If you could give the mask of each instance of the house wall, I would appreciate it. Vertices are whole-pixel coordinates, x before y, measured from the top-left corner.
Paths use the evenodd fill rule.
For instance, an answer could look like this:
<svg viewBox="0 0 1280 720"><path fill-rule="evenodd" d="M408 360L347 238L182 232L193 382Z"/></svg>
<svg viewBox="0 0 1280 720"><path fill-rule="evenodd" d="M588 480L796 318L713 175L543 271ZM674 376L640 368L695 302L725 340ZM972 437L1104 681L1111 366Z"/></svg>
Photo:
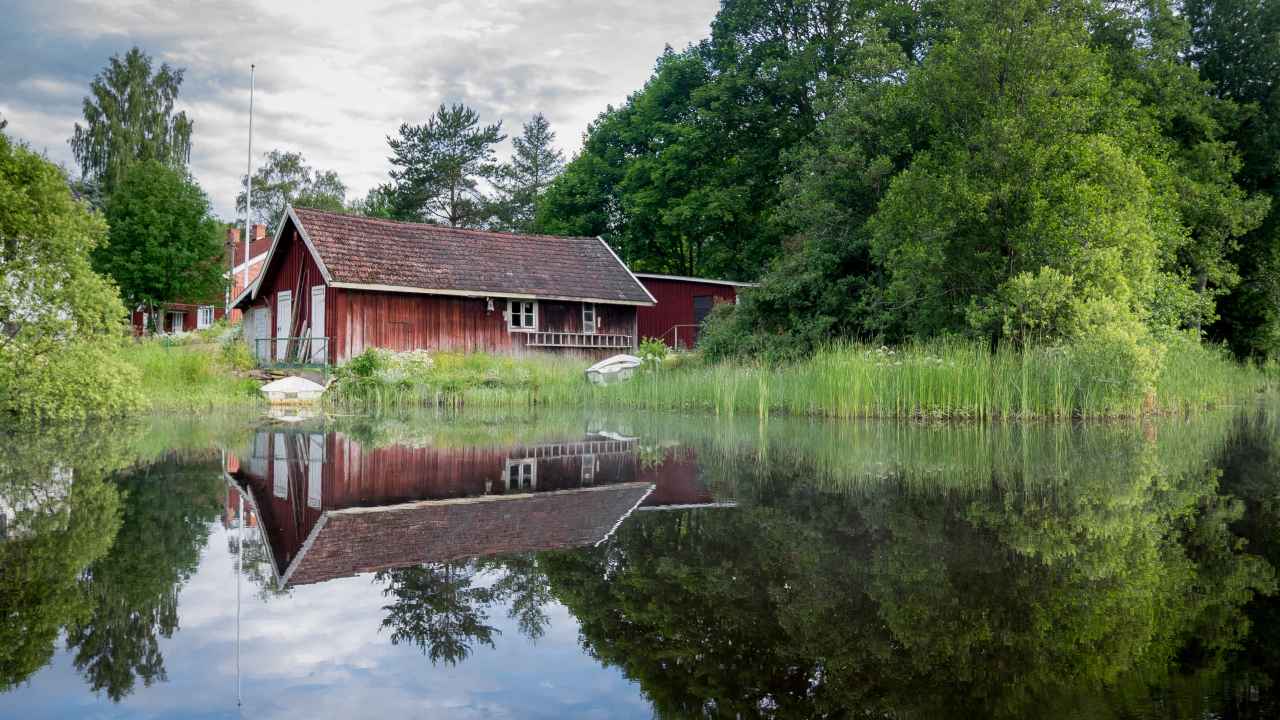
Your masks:
<svg viewBox="0 0 1280 720"><path fill-rule="evenodd" d="M159 329L164 333L183 332L192 332L197 329L199 304L171 303L158 307L166 325ZM135 310L131 315L130 319L133 336L143 336L146 332L143 321L143 311ZM168 312L175 311L184 313L182 328L173 328L169 326ZM223 303L204 303L214 308L214 322L225 317L225 307Z"/></svg>
<svg viewBox="0 0 1280 720"><path fill-rule="evenodd" d="M342 362L373 346L401 352L418 349L482 352L522 353L531 350L564 352L564 348L527 348L528 332L508 330L507 299L495 298L491 312L486 299L449 296L336 289L330 303L336 362ZM582 332L582 303L540 300L538 304L538 332ZM636 313L635 306L597 304L597 333L633 336ZM615 354L616 348L578 352L601 357Z"/></svg>
<svg viewBox="0 0 1280 720"><path fill-rule="evenodd" d="M658 302L656 306L639 308L637 319L639 338L661 338L668 346L675 347L677 336L682 347L691 347L696 343L698 328L677 326L692 326L694 322L694 296L711 296L714 302L736 302L737 288L732 285L699 282L690 280L676 280L641 277L640 281Z"/></svg>
<svg viewBox="0 0 1280 720"><path fill-rule="evenodd" d="M250 308L265 307L268 311L268 332L270 337L275 337L278 324L277 311L277 296L282 291L289 291L292 295L288 337L299 337L305 325L309 325L311 309L311 290L313 286L326 285L319 267L301 239L291 221L284 229L284 233L269 266L262 269L265 274L258 295L251 304ZM332 340L336 325L334 308L335 290L326 286L325 297L325 329L318 333L309 328L311 337L329 337L329 360L333 362L335 349Z"/></svg>

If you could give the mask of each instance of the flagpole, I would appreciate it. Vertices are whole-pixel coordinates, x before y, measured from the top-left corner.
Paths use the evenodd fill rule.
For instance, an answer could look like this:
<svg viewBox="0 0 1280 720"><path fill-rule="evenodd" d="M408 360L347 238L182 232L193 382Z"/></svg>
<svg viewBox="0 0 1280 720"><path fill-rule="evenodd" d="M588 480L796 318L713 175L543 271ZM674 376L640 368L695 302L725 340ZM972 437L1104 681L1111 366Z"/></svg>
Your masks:
<svg viewBox="0 0 1280 720"><path fill-rule="evenodd" d="M252 201L252 149L253 127L254 83L255 65L251 63L251 85L249 119L249 131L246 182L245 250L243 261L243 289L247 289L249 282L249 263L252 238L251 233Z"/></svg>

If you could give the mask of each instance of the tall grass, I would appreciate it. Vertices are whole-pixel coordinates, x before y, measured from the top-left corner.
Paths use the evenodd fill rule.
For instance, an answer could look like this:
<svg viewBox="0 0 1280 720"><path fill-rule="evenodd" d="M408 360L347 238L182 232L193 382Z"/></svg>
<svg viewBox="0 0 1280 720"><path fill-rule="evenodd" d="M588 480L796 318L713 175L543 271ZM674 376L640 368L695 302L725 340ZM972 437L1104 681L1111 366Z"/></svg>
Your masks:
<svg viewBox="0 0 1280 720"><path fill-rule="evenodd" d="M478 353L426 352L399 354L371 349L336 370L335 382L325 399L335 408L375 413L414 407L445 407L518 408L544 405L570 407L581 405L586 391L583 372L588 363L581 359L543 354L521 357L501 356Z"/></svg>
<svg viewBox="0 0 1280 720"><path fill-rule="evenodd" d="M159 338L128 343L121 352L122 360L138 369L141 378L139 389L149 409L156 412L177 412L200 411L228 408L250 408L261 403L257 382L240 374L228 363L221 344L196 342L174 343Z"/></svg>
<svg viewBox="0 0 1280 720"><path fill-rule="evenodd" d="M599 404L661 410L706 411L721 415L773 413L843 418L1020 419L1116 418L1199 410L1237 401L1275 381L1257 369L1235 363L1214 349L1187 342L1170 347L1152 386L1143 386L1127 376L1127 369L1099 361L1098 354L1066 348L1047 348L1021 352L1005 347L992 352L983 344L960 341L934 341L889 349L857 344L833 345L802 362L778 367L727 364L691 366L645 374L633 381L593 391L593 400Z"/></svg>

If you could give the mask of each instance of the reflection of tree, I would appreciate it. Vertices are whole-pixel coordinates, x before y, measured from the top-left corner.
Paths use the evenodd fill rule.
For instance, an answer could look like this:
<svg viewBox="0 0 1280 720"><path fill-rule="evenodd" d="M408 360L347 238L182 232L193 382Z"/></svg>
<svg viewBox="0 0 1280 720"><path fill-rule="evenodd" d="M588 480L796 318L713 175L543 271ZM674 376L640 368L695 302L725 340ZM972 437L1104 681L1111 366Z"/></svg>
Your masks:
<svg viewBox="0 0 1280 720"><path fill-rule="evenodd" d="M207 538L209 525L218 515L222 490L218 465L169 460L122 474L115 481L125 498L123 522L112 552L89 568L82 582L94 608L86 620L72 624L67 631L67 647L75 652L74 662L95 691L104 691L115 702L131 693L139 679L146 686L165 679L164 661L158 645L160 637L169 638L178 627L178 595L184 582L194 573Z"/></svg>
<svg viewBox="0 0 1280 720"><path fill-rule="evenodd" d="M534 555L526 554L459 562L433 563L410 568L378 572L374 581L386 584L384 595L394 600L382 609L388 613L381 626L390 630L393 643L409 642L417 646L435 663L442 661L452 665L466 659L477 645L494 646L494 636L501 632L488 623L491 609L505 603L509 617L516 620L522 634L535 640L544 635L549 619L543 607L553 601L549 584Z"/></svg>
<svg viewBox="0 0 1280 720"><path fill-rule="evenodd" d="M291 594L288 587L283 588L278 585L270 557L261 531L256 528L246 528L242 530L232 529L228 536L228 553L234 558L239 552L240 570L244 578L258 588L257 596L259 600L265 601ZM237 539L237 533L243 533L241 538Z"/></svg>
<svg viewBox="0 0 1280 720"><path fill-rule="evenodd" d="M44 430L40 435L2 436L4 451L0 453L0 503L10 514L0 538L0 693L13 687L50 661L60 628L89 614L89 603L77 581L86 567L107 553L120 525L120 497L114 486L103 481L105 473L125 462L121 450L127 432L111 436L65 428Z"/></svg>
<svg viewBox="0 0 1280 720"><path fill-rule="evenodd" d="M852 493L826 493L805 482L815 470L774 453L763 471L752 452L723 467L761 503L725 512L652 513L633 516L606 545L593 551L549 553L538 558L557 597L577 616L588 650L640 683L661 716L747 716L1058 717L1087 709L1087 716L1120 716L1161 694L1165 705L1191 717L1202 710L1169 699L1219 670L1247 626L1241 609L1257 591L1275 589L1270 565L1242 549L1233 528L1242 505L1217 491L1217 475L1179 458L1175 467L1157 443L1121 432L1102 432L1090 452L1070 453L1051 482L1024 474L1032 464L1000 464L990 469L989 482L965 492L928 491L929 479L899 476Z"/></svg>
<svg viewBox="0 0 1280 720"><path fill-rule="evenodd" d="M488 619L487 609L495 601L491 588L476 586L477 568L473 562L447 562L379 572L374 581L388 583L383 594L392 599L392 603L382 608L388 613L382 624L383 629L390 629L393 644L408 642L419 647L434 663L442 661L452 665L467 658L476 643L493 646L493 636L500 631L485 623Z"/></svg>

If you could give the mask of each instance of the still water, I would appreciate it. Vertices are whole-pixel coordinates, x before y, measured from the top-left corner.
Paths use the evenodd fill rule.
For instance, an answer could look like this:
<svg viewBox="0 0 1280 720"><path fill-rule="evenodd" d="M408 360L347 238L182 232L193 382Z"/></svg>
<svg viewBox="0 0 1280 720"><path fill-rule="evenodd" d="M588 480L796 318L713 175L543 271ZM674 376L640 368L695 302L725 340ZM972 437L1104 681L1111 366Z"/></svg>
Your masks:
<svg viewBox="0 0 1280 720"><path fill-rule="evenodd" d="M646 415L536 414L324 418L288 423L252 418L173 419L0 438L0 717L509 717L1280 718L1280 635L1280 416L1257 407L1201 417L1143 424L934 426Z"/></svg>

